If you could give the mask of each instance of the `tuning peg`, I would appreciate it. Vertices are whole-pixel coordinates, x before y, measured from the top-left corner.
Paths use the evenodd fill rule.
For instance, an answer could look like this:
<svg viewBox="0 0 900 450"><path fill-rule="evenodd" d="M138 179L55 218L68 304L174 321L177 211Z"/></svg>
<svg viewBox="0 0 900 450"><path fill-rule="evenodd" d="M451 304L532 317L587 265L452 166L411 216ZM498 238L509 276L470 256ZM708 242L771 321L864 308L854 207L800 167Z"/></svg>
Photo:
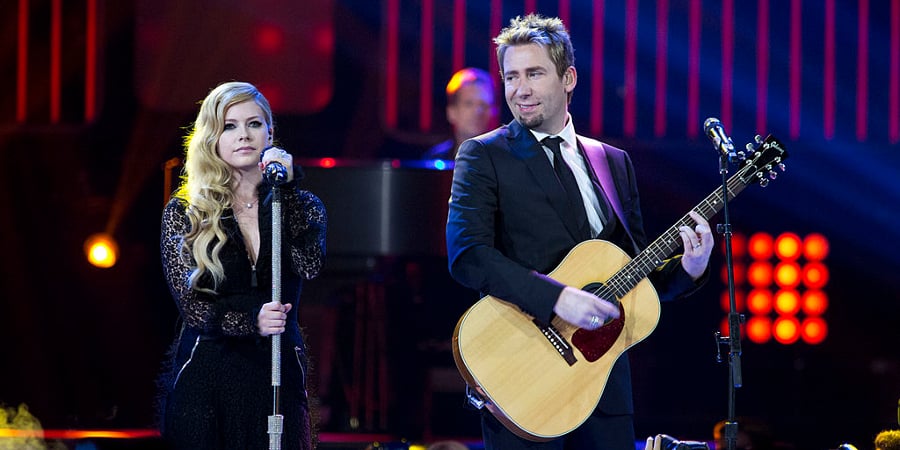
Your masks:
<svg viewBox="0 0 900 450"><path fill-rule="evenodd" d="M769 185L769 179L765 178L761 178L759 182L759 185L764 188Z"/></svg>
<svg viewBox="0 0 900 450"><path fill-rule="evenodd" d="M769 170L768 175L769 179L774 180L776 179L778 175L776 171L772 170Z"/></svg>
<svg viewBox="0 0 900 450"><path fill-rule="evenodd" d="M784 163L778 163L778 168L783 172L787 171L786 170L786 167Z"/></svg>
<svg viewBox="0 0 900 450"><path fill-rule="evenodd" d="M757 145L761 145L764 141L764 139L759 135L755 135L754 137L754 141L755 141Z"/></svg>

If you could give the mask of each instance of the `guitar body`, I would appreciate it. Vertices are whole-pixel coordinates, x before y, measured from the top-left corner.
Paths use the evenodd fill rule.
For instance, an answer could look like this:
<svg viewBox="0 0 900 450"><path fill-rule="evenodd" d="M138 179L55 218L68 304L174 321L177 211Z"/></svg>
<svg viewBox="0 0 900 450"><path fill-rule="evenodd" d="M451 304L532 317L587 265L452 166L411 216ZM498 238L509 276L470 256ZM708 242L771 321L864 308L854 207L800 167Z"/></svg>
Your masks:
<svg viewBox="0 0 900 450"><path fill-rule="evenodd" d="M520 437L535 441L545 441L559 437L573 430L583 423L596 407L614 363L625 350L644 339L655 329L660 317L660 304L655 289L646 278L619 300L621 317L593 331L582 330L556 317L551 326L565 342L572 344L569 362L545 335L545 331L515 305L491 296L484 296L462 316L455 328L452 347L456 365L466 382L484 398L488 410L509 429ZM612 243L600 240L590 240L577 245L549 276L566 285L582 288L589 285L604 282L630 261L628 255Z"/></svg>

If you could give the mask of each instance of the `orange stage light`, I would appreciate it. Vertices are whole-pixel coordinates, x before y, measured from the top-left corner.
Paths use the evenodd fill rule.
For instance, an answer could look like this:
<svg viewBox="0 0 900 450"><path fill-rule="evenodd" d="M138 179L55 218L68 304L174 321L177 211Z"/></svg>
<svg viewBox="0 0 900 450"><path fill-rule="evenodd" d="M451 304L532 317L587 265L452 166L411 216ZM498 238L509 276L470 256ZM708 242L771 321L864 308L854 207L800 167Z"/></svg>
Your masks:
<svg viewBox="0 0 900 450"><path fill-rule="evenodd" d="M794 290L782 290L775 293L774 309L779 315L792 316L798 313L801 307L800 300L800 296L798 292Z"/></svg>
<svg viewBox="0 0 900 450"><path fill-rule="evenodd" d="M744 292L745 291L737 290L735 292L735 304L737 312L743 312L745 309L746 296ZM720 306L722 310L727 313L730 312L730 298L729 294L727 290L724 290L720 298Z"/></svg>
<svg viewBox="0 0 900 450"><path fill-rule="evenodd" d="M768 288L772 283L773 274L772 271L772 265L768 262L758 261L750 264L748 271L748 278L749 284L755 288Z"/></svg>
<svg viewBox="0 0 900 450"><path fill-rule="evenodd" d="M828 309L828 297L822 290L808 290L802 295L801 302L803 312L809 316L820 316Z"/></svg>
<svg viewBox="0 0 900 450"><path fill-rule="evenodd" d="M750 313L757 315L767 315L772 311L773 305L773 300L771 291L767 289L755 289L749 293L747 297L747 306Z"/></svg>
<svg viewBox="0 0 900 450"><path fill-rule="evenodd" d="M743 286L746 281L746 274L747 270L745 264L738 262L733 262L734 270L734 282L736 287ZM728 269L727 264L723 264L720 272L720 276L722 283L727 285L728 281Z"/></svg>
<svg viewBox="0 0 900 450"><path fill-rule="evenodd" d="M760 344L768 342L772 336L772 321L768 317L760 316L752 316L747 322L745 327L747 338L754 343Z"/></svg>
<svg viewBox="0 0 900 450"><path fill-rule="evenodd" d="M822 234L816 233L812 233L807 235L803 242L803 254L806 259L812 261L820 261L825 259L829 252L829 242Z"/></svg>
<svg viewBox="0 0 900 450"><path fill-rule="evenodd" d="M781 260L793 260L798 258L801 253L801 238L795 233L786 232L779 235L775 242L775 253Z"/></svg>
<svg viewBox="0 0 900 450"><path fill-rule="evenodd" d="M773 329L773 334L776 341L783 344L792 344L798 340L800 336L800 327L798 319L794 317L781 317L777 319L776 318Z"/></svg>
<svg viewBox="0 0 900 450"><path fill-rule="evenodd" d="M819 262L810 262L805 265L802 272L802 281L805 286L810 289L822 289L827 283L830 276L826 265Z"/></svg>
<svg viewBox="0 0 900 450"><path fill-rule="evenodd" d="M108 233L97 233L88 237L84 244L84 251L89 262L93 265L100 268L110 268L116 264L119 252L117 243Z"/></svg>
<svg viewBox="0 0 900 450"><path fill-rule="evenodd" d="M796 288L800 283L800 268L798 264L794 262L783 262L776 265L774 278L777 285L782 288Z"/></svg>
<svg viewBox="0 0 900 450"><path fill-rule="evenodd" d="M773 238L770 234L761 232L760 233L756 233L751 236L748 243L748 252L753 259L760 260L767 260L772 257L774 250Z"/></svg>
<svg viewBox="0 0 900 450"><path fill-rule="evenodd" d="M810 317L805 319L801 325L801 336L804 341L809 344L819 344L827 337L828 331L826 321L819 317Z"/></svg>

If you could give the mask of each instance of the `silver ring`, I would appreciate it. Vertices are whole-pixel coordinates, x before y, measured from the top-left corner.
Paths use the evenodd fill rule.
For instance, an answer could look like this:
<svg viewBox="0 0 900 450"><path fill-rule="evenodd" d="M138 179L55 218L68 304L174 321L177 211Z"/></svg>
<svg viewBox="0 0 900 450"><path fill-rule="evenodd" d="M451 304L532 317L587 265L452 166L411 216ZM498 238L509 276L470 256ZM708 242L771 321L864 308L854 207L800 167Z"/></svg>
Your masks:
<svg viewBox="0 0 900 450"><path fill-rule="evenodd" d="M699 244L693 245L693 248L696 249L702 246L700 245L702 244L697 243Z"/></svg>
<svg viewBox="0 0 900 450"><path fill-rule="evenodd" d="M600 320L599 316L594 315L590 317L589 326L592 328L598 328L600 324Z"/></svg>

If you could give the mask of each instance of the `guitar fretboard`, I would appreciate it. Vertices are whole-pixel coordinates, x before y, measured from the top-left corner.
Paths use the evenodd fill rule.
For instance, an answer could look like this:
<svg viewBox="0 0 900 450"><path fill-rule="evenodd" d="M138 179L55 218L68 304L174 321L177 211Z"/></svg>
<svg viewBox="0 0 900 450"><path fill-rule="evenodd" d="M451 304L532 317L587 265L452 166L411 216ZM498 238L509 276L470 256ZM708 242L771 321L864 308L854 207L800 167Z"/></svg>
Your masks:
<svg viewBox="0 0 900 450"><path fill-rule="evenodd" d="M622 298L653 270L658 267L683 244L679 231L680 226L687 226L692 228L698 224L691 218L689 214L685 214L682 218L668 229L606 282L606 288L610 289L616 298ZM759 169L751 164L747 164L734 175L726 181L726 187L729 200L735 197L747 187L754 179L753 174ZM723 190L720 186L696 206L692 210L708 221L724 207Z"/></svg>

